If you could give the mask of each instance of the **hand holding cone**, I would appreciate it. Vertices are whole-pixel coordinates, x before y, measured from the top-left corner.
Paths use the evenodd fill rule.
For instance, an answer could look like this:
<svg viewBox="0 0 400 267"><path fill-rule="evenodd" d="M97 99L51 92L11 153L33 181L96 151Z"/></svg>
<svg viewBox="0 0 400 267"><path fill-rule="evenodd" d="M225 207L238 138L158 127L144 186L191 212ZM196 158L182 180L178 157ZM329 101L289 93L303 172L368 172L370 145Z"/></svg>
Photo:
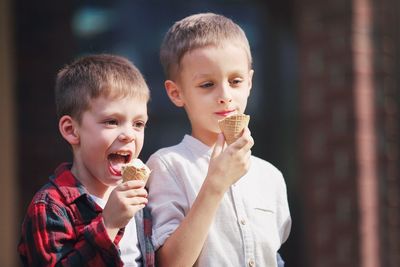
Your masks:
<svg viewBox="0 0 400 267"><path fill-rule="evenodd" d="M151 170L139 159L134 159L132 163L126 164L126 165L122 167L122 174L123 182L131 180L142 180L146 182L151 172Z"/></svg>
<svg viewBox="0 0 400 267"><path fill-rule="evenodd" d="M230 116L218 121L220 129L224 135L227 144L229 145L235 141L240 137L242 133L244 128L247 127L250 119L249 115L242 114L239 114Z"/></svg>

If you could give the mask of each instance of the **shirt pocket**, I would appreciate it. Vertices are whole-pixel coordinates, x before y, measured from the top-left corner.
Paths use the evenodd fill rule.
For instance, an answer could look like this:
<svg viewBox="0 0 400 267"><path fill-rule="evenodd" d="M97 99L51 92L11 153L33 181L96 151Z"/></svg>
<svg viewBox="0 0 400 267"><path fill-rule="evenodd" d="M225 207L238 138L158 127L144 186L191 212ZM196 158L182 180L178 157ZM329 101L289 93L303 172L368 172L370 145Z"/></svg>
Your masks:
<svg viewBox="0 0 400 267"><path fill-rule="evenodd" d="M269 203L264 200L264 202L260 202L254 203L250 208L250 219L252 223L254 235L257 244L262 246L275 247L279 244L279 233L277 227L276 207L271 203Z"/></svg>
<svg viewBox="0 0 400 267"><path fill-rule="evenodd" d="M248 197L247 202L248 208L251 212L253 216L274 216L276 213L276 203L273 199L268 197L261 194L256 194L256 193Z"/></svg>
<svg viewBox="0 0 400 267"><path fill-rule="evenodd" d="M275 214L275 211L273 207L266 205L256 205L256 206L251 209L253 209L255 213L266 214Z"/></svg>
<svg viewBox="0 0 400 267"><path fill-rule="evenodd" d="M270 226L276 227L276 212L275 207L271 206L273 205L268 205L268 203L256 203L258 204L250 206L251 213L250 217L253 222L254 222L255 226L265 230L266 226L272 227Z"/></svg>

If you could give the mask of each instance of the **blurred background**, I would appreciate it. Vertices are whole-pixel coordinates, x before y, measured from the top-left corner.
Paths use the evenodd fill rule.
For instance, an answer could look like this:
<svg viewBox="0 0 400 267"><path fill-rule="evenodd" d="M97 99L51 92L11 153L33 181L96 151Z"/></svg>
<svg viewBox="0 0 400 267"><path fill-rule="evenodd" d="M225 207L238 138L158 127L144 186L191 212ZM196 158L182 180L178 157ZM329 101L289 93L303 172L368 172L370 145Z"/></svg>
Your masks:
<svg viewBox="0 0 400 267"><path fill-rule="evenodd" d="M55 111L53 90L56 73L64 65L78 56L91 53L116 53L130 58L143 73L152 91L152 98L149 108L150 121L146 130L145 145L141 155L143 161L159 148L176 144L189 129L185 114L170 103L163 89L163 76L158 57L159 46L165 32L174 22L192 13L205 12L221 13L237 22L246 32L252 48L255 72L252 92L246 112L252 116L250 127L255 141L254 154L269 161L281 170L286 180L293 222L292 233L280 251L288 267L400 267L400 177L399 173L400 41L400 0L205 0L201 1L187 0L44 1L0 0L0 189L0 266L20 266L16 252L21 223L26 209L32 197L60 162L72 160L69 148L59 135Z"/></svg>

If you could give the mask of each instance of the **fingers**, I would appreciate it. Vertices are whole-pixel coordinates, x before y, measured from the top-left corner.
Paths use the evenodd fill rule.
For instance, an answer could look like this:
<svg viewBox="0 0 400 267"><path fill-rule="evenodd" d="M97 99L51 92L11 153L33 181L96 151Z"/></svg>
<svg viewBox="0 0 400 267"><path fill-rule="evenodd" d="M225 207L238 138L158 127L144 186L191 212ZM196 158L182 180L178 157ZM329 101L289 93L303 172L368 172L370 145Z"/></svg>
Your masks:
<svg viewBox="0 0 400 267"><path fill-rule="evenodd" d="M133 189L144 188L145 184L145 182L141 180L131 180L122 183L117 187L119 191L124 191Z"/></svg>
<svg viewBox="0 0 400 267"><path fill-rule="evenodd" d="M127 197L126 204L132 206L143 205L147 205L148 201L149 200L145 197L134 197L130 198L128 198Z"/></svg>
<svg viewBox="0 0 400 267"><path fill-rule="evenodd" d="M251 159L251 150L249 150L245 155L245 160L246 158L247 165L246 169L248 170L250 166L251 162L250 157Z"/></svg>
<svg viewBox="0 0 400 267"><path fill-rule="evenodd" d="M103 217L109 228L121 228L125 226L131 220L135 213L146 206L148 202L147 196L148 194L146 189L144 188L145 184L143 181L136 180L132 180L119 184L111 193L103 210Z"/></svg>
<svg viewBox="0 0 400 267"><path fill-rule="evenodd" d="M248 136L246 135L251 136L251 132L249 128L247 127L246 126L243 130L243 132L242 136Z"/></svg>
<svg viewBox="0 0 400 267"><path fill-rule="evenodd" d="M250 150L251 148L254 144L254 139L252 138L250 130L249 130L248 127L244 128L242 136L231 145L235 147L238 149Z"/></svg>
<svg viewBox="0 0 400 267"><path fill-rule="evenodd" d="M131 205L132 204L146 204L147 202L148 191L144 188L145 183L143 181L137 180L131 180L133 181L128 181L121 184L117 187L115 189L115 193L118 199L120 199L123 203ZM138 200L133 200L136 199Z"/></svg>
<svg viewBox="0 0 400 267"><path fill-rule="evenodd" d="M214 158L221 154L224 148L225 141L224 137L222 133L219 133L217 139L217 141L215 145L212 153L211 158Z"/></svg>
<svg viewBox="0 0 400 267"><path fill-rule="evenodd" d="M129 198L134 197L147 197L148 193L146 189L142 188L138 188L140 189L133 189L127 190L123 192L120 193L125 197Z"/></svg>

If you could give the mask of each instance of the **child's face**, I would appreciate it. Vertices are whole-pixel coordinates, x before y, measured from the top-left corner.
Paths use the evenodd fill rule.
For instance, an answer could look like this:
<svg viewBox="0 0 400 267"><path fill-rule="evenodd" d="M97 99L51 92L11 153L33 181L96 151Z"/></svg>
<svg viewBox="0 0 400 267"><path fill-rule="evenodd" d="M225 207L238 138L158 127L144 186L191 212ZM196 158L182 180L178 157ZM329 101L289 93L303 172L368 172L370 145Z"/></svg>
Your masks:
<svg viewBox="0 0 400 267"><path fill-rule="evenodd" d="M184 55L181 61L181 70L175 83L179 94L179 101L174 103L185 108L191 123L193 136L207 144L212 144L220 130L218 126L218 121L229 115L240 113L244 113L252 84L252 79L253 71L249 67L249 60L245 51L242 47L227 42L218 47L212 46L196 49Z"/></svg>
<svg viewBox="0 0 400 267"><path fill-rule="evenodd" d="M137 158L143 146L144 138L144 128L148 118L147 113L147 104L145 100L139 100L135 98L109 99L102 96L91 101L90 109L83 113L82 120L80 124L76 126L76 130L79 137L79 143L75 149L75 156L74 167L77 172L77 176L81 179L106 186L116 185L121 180L121 166Z"/></svg>

